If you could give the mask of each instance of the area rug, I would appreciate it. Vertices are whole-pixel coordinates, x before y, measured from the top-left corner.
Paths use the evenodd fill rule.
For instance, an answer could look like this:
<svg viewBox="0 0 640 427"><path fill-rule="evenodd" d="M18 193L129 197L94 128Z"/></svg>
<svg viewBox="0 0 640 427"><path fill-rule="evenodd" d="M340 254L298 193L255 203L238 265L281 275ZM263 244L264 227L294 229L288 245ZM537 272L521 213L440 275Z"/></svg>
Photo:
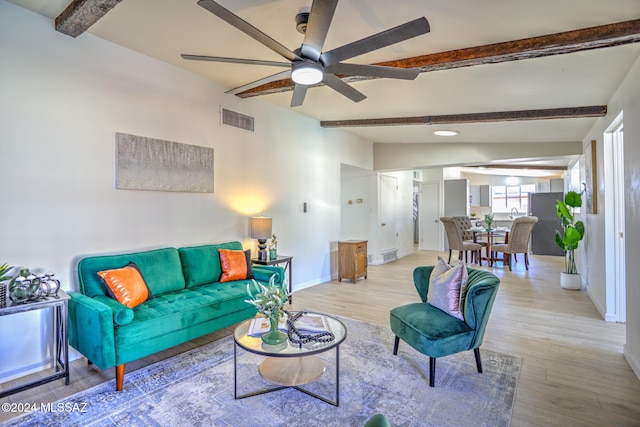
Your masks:
<svg viewBox="0 0 640 427"><path fill-rule="evenodd" d="M230 336L125 375L125 391L116 393L114 381L107 382L62 400L55 407L58 411L32 412L9 421L2 426L106 426L110 425L151 426L361 426L375 413L383 413L393 426L509 426L521 360L515 357L482 349L483 374L478 374L472 351L438 359L435 388L428 387L429 359L402 342L397 357L392 352L394 338L391 329L341 317L347 328L347 338L340 347L339 374L340 406L336 407L294 389L286 389L238 400L233 397L233 340ZM257 373L260 357L238 349L238 393L243 394L269 385ZM335 400L335 351L331 350L320 355L326 365L326 373L319 379L303 388Z"/></svg>

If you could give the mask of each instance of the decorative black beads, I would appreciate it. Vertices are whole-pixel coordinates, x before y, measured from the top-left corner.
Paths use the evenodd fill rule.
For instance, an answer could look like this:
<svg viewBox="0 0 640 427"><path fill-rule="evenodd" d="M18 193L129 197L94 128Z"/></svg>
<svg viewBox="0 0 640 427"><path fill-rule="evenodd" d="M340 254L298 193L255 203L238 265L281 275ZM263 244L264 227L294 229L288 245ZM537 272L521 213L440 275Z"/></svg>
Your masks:
<svg viewBox="0 0 640 427"><path fill-rule="evenodd" d="M287 315L287 332L289 341L294 344L298 344L301 348L303 344L306 344L312 342L321 343L330 342L335 339L335 335L329 331L310 334L303 334L295 327L294 322L301 317L304 313L303 311L292 313L284 310Z"/></svg>

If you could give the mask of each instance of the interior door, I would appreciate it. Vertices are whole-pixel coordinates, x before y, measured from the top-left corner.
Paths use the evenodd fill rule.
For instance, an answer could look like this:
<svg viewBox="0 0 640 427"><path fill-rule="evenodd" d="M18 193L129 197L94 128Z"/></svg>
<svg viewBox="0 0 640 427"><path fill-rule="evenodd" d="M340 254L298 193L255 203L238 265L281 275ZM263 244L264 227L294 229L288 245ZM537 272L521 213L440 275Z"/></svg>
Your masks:
<svg viewBox="0 0 640 427"><path fill-rule="evenodd" d="M422 250L431 250L438 251L442 250L442 227L439 220L440 216L440 188L438 182L422 183L422 198L421 196L422 207L420 211L422 215L421 240L419 247Z"/></svg>
<svg viewBox="0 0 640 427"><path fill-rule="evenodd" d="M398 186L396 177L380 174L380 181L380 245L381 252L397 249L397 200Z"/></svg>

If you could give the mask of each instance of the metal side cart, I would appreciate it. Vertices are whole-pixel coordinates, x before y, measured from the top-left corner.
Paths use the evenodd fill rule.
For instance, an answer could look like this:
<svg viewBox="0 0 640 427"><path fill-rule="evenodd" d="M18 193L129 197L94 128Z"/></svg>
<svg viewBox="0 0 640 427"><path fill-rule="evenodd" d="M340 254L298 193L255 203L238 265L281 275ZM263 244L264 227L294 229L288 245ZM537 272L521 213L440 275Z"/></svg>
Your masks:
<svg viewBox="0 0 640 427"><path fill-rule="evenodd" d="M20 385L4 390L0 390L0 398L34 387L53 381L64 378L65 380L65 385L69 385L69 358L68 335L68 302L70 298L68 294L62 290L59 289L56 296L50 296L34 301L15 303L11 301L7 301L6 307L0 308L0 316L8 316L31 311L47 309L51 308L53 312L50 318L53 323L54 338L53 357L53 361L55 368L55 372L48 376Z"/></svg>

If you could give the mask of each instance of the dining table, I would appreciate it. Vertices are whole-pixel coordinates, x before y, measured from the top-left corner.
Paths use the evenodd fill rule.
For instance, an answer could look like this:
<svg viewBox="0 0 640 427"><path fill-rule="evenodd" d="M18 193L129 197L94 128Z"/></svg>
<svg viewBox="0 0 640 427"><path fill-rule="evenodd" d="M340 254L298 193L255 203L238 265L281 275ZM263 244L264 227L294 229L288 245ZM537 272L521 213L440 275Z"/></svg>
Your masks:
<svg viewBox="0 0 640 427"><path fill-rule="evenodd" d="M482 227L472 227L466 231L473 233L473 239L474 243L478 243L478 237L486 237L487 246L486 249L486 257L482 257L482 259L486 259L489 266L493 266L494 261L504 261L504 254L502 258L494 258L490 247L495 244L495 238L504 238L504 244L508 244L510 229L506 227L498 227L494 228L489 231Z"/></svg>

